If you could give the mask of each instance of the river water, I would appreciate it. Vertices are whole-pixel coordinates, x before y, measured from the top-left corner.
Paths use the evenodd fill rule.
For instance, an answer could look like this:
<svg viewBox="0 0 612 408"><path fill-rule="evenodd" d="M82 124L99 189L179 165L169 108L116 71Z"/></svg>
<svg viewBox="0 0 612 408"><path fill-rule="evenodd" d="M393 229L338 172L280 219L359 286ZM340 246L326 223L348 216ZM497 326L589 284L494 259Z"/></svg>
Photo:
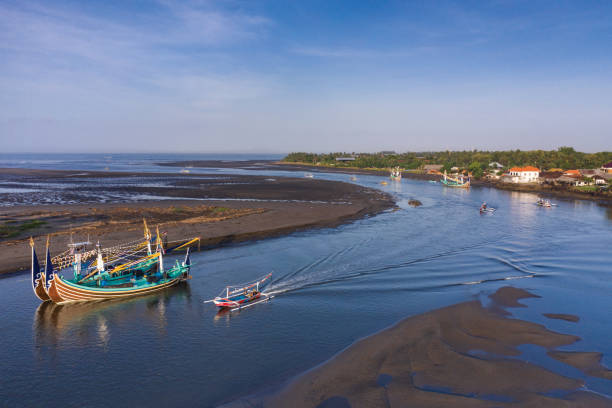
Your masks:
<svg viewBox="0 0 612 408"><path fill-rule="evenodd" d="M3 351L0 401L6 406L177 406L213 406L253 393L275 389L297 375L329 359L356 340L388 327L400 319L461 301L484 298L501 286L512 285L527 289L542 297L522 301L530 307L511 310L514 316L547 325L554 330L580 336L583 340L562 349L604 352L602 363L612 368L612 210L585 200L553 201L557 206L548 209L535 206L537 195L484 188L457 191L424 181L403 180L380 186L381 177L358 175L356 183L393 193L400 208L332 229L321 229L194 253L193 279L187 284L155 295L113 302L59 306L40 303L32 293L28 274L16 273L0 278L3 311L0 320L0 347ZM24 155L18 164L9 155L0 156L0 167L27 167L177 172L181 169L154 166L157 161L179 159L183 156L93 155L85 161L73 155L50 159ZM214 307L202 302L217 295L225 285L252 280L272 271L274 279L266 291L275 295L273 300L235 313L218 314ZM585 379L588 389L612 397L612 381L588 377L545 356L545 351L529 346L519 358L535 362L564 375ZM544 319L543 312L578 314L582 319L577 323ZM314 173L316 178L349 181L347 174ZM251 173L247 170L219 169L191 171L206 173ZM481 216L477 208L484 200L498 211ZM260 174L302 176L302 172L256 172ZM407 205L413 197L424 203L416 209ZM237 159L225 156L201 156L205 159Z"/></svg>

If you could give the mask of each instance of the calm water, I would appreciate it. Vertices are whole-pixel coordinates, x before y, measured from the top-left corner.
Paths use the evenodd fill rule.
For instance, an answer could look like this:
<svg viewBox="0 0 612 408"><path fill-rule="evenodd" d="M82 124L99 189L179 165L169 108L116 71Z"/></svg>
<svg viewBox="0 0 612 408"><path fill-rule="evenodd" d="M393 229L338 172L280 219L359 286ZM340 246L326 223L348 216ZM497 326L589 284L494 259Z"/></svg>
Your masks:
<svg viewBox="0 0 612 408"><path fill-rule="evenodd" d="M0 321L0 346L3 351L0 401L9 406L131 406L135 404L153 406L214 406L243 395L277 387L292 377L324 361L362 337L382 329L403 318L460 301L483 297L502 286L510 284L529 289L543 297L524 301L530 308L512 310L515 316L538 322L558 331L580 335L584 340L564 349L604 352L603 363L612 368L612 323L612 210L584 201L554 201L559 205L549 210L535 206L536 195L487 189L453 190L423 181L407 181L380 186L381 177L359 175L356 183L389 191L396 196L400 209L336 228L295 233L289 236L195 253L194 279L185 285L156 295L115 302L61 306L42 304L32 294L28 274L12 274L0 280L3 311ZM220 314L204 300L214 297L228 283L237 283L259 277L273 270L275 279L267 291L277 294L273 300L233 314ZM612 381L594 379L547 358L543 349L525 347L523 357L562 374L586 379L588 389L612 396ZM178 171L158 168L152 164L163 156L130 158L110 165L123 169ZM96 169L104 159L96 155L86 163L63 158L48 168ZM576 313L582 318L578 324L544 319L541 312ZM494 214L481 216L477 209L483 200L498 209ZM315 177L348 181L348 175L315 173ZM409 208L406 202L413 197L423 201L423 207ZM22 167L32 167L32 158L24 157ZM273 177L291 172L269 172Z"/></svg>

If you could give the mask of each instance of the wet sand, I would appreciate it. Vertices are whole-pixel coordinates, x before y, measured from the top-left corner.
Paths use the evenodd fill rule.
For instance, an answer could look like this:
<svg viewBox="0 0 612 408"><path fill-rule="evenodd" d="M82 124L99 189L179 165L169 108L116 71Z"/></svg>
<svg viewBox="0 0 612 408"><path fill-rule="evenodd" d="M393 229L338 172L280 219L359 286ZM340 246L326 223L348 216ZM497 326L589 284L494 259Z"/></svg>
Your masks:
<svg viewBox="0 0 612 408"><path fill-rule="evenodd" d="M43 251L46 235L51 234L51 252L56 254L65 250L72 230L75 241L88 239L106 246L139 239L143 236L142 218L146 217L151 228L159 225L161 231L167 232L169 241L201 236L201 247L214 246L281 235L304 229L320 227L333 227L392 208L395 204L389 195L353 184L320 180L252 176L184 175L34 170L22 169L0 169L0 182L10 179L14 186L28 187L35 184L68 186L68 188L50 188L38 193L42 196L56 194L61 201L68 197L74 204L31 205L18 201L29 199L32 195L12 195L11 206L0 206L0 225L21 225L25 222L35 220L43 222L40 226L21 232L15 238L0 239L0 256L3 260L0 273L30 268L29 236L33 234L38 250ZM161 199L135 200L130 198L145 195ZM95 202L101 197L110 197L118 202ZM86 184L95 179L97 185Z"/></svg>
<svg viewBox="0 0 612 408"><path fill-rule="evenodd" d="M583 380L565 377L534 364L520 359L519 345L526 344L538 345L548 350L550 356L575 367L589 375L612 379L611 371L600 365L601 354L588 352L563 352L554 349L575 343L579 337L554 332L541 325L507 317L508 311L501 312L503 308L523 306L518 299L535 296L523 290L507 287L499 290L490 297L493 304L485 307L478 301L469 301L408 318L388 329L359 341L324 364L309 371L291 382L278 392L272 395L245 398L226 405L226 407L245 407L249 406L310 408L383 407L612 407L612 400L600 395L583 390Z"/></svg>

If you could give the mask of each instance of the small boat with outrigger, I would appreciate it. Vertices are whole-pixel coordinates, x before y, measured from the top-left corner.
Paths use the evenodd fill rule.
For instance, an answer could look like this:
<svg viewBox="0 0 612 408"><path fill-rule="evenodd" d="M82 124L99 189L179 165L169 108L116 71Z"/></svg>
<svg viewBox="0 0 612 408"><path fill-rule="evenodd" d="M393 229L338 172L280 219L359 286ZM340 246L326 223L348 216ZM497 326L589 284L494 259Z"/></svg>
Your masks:
<svg viewBox="0 0 612 408"><path fill-rule="evenodd" d="M274 297L272 295L262 292L262 290L270 281L272 273L269 274L255 281L244 284L231 286L227 286L218 296L213 299L205 301L204 303L213 303L222 310L227 310L234 311L243 309L254 305L260 303L268 301Z"/></svg>
<svg viewBox="0 0 612 408"><path fill-rule="evenodd" d="M486 202L483 202L479 210L480 214L492 213L495 212L496 209L488 206Z"/></svg>

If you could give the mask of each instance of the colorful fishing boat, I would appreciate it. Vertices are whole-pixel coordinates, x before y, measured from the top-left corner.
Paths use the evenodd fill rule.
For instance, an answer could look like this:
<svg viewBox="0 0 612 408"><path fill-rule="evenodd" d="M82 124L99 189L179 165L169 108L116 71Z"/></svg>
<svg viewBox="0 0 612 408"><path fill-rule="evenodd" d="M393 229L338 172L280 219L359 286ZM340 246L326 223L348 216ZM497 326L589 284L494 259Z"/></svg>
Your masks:
<svg viewBox="0 0 612 408"><path fill-rule="evenodd" d="M48 292L50 298L54 303L114 299L142 295L168 288L190 278L190 266L189 253L187 253L185 261L180 264L177 260L175 265L166 271L163 267L163 256L161 252L157 254L159 261L159 268L154 271L150 271L141 275L133 274L122 282L102 279L96 280L96 285L78 283L54 273Z"/></svg>
<svg viewBox="0 0 612 408"><path fill-rule="evenodd" d="M269 300L271 296L260 291L268 283L273 273L271 273L251 283L233 286L227 286L218 296L211 300L204 302L207 303L213 302L218 308L235 309L241 309L260 302Z"/></svg>
<svg viewBox="0 0 612 408"><path fill-rule="evenodd" d="M47 241L46 261L44 271L40 267L32 238L30 242L32 247L32 284L34 292L38 298L44 301L50 300L56 303L121 298L145 294L166 288L190 278L190 248L199 238L187 240L166 250L159 229L156 236L156 249L154 253L151 249L150 233L146 233L146 245L141 245L124 252L113 252L111 257L107 251L106 256L98 243L95 252L98 256L85 258L83 254L88 252L89 242L69 244L72 260L72 278L65 277L67 267L55 272ZM187 252L183 262L176 261L175 265L166 269L163 261L165 255L180 248L186 248Z"/></svg>
<svg viewBox="0 0 612 408"><path fill-rule="evenodd" d="M457 177L453 177L447 176L446 170L441 180L440 179L441 183L448 187L463 188L469 188L471 182L470 177L464 177L462 174Z"/></svg>
<svg viewBox="0 0 612 408"><path fill-rule="evenodd" d="M391 169L390 174L391 181L392 180L397 180L397 181L401 180L402 176L402 172L399 166L398 166L393 169Z"/></svg>

